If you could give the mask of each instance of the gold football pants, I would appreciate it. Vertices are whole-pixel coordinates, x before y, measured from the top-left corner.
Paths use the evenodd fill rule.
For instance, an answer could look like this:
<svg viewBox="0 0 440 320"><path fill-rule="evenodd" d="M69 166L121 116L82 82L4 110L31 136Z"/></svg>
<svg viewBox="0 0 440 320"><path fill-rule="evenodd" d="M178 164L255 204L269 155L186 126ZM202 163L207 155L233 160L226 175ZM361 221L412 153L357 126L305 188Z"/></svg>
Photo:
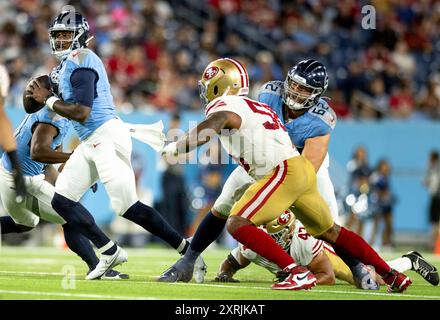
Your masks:
<svg viewBox="0 0 440 320"><path fill-rule="evenodd" d="M290 208L293 210L296 216L304 225L308 233L315 237L320 235L329 229L333 224L333 220L328 206L319 193L317 188L316 175L313 165L303 156L297 156L286 160L273 169L271 173L260 179L250 186L239 200L234 205L231 210L231 215L241 216L249 220L257 226L265 224L277 218L281 213Z"/></svg>

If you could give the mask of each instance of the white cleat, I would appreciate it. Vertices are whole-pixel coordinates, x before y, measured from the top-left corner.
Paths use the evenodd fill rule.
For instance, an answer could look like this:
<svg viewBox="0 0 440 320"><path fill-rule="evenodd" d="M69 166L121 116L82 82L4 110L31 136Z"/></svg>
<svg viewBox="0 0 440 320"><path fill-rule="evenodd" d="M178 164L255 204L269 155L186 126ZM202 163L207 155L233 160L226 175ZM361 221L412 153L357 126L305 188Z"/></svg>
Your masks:
<svg viewBox="0 0 440 320"><path fill-rule="evenodd" d="M117 246L117 249L115 253L111 255L104 255L102 254L99 262L95 269L86 275L86 280L91 280L99 278L105 274L108 270L127 261L128 259L128 255L126 251L121 248L122 247Z"/></svg>
<svg viewBox="0 0 440 320"><path fill-rule="evenodd" d="M195 262L194 269L194 278L197 284L198 283L202 283L204 282L204 278L207 272L207 266L204 261L201 255L199 255Z"/></svg>

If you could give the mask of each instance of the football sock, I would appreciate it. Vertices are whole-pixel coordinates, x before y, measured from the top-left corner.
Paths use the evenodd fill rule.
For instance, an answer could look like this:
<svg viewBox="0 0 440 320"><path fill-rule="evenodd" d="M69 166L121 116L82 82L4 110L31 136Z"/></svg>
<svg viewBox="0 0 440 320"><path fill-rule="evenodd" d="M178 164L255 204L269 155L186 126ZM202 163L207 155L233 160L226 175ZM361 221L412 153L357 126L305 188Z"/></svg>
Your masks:
<svg viewBox="0 0 440 320"><path fill-rule="evenodd" d="M378 274L382 276L386 275L391 269L387 264L377 253L365 240L355 233L341 226L340 232L337 239L335 244L333 244L334 248L340 252L342 252L360 261L366 265L372 265L375 269Z"/></svg>
<svg viewBox="0 0 440 320"><path fill-rule="evenodd" d="M347 254L338 247L336 248L334 248L334 249L336 253L352 271L361 264L363 265L360 261L354 258Z"/></svg>
<svg viewBox="0 0 440 320"><path fill-rule="evenodd" d="M165 221L158 211L153 208L146 205L138 201L129 208L123 215L123 217L141 226L146 230L162 239L175 249L178 249L181 245L183 240L187 241L171 226Z"/></svg>
<svg viewBox="0 0 440 320"><path fill-rule="evenodd" d="M258 254L263 257L270 261L275 263L283 270L287 267L295 263L294 259L275 242L267 233L260 229L252 225L246 225L237 229L232 236L238 241Z"/></svg>
<svg viewBox="0 0 440 320"><path fill-rule="evenodd" d="M70 226L68 224L64 224L63 226L64 235L66 243L70 249L74 252L88 265L89 269L94 269L99 261L88 239L75 230Z"/></svg>
<svg viewBox="0 0 440 320"><path fill-rule="evenodd" d="M181 243L180 244L176 249L177 252L182 255L186 253L188 248L189 248L190 242L186 239L182 239Z"/></svg>
<svg viewBox="0 0 440 320"><path fill-rule="evenodd" d="M3 216L1 217L0 218L0 228L1 234L16 233L21 233L29 231L33 229L32 227L28 227L23 225L16 224L12 218L13 217L7 216Z"/></svg>
<svg viewBox="0 0 440 320"><path fill-rule="evenodd" d="M210 212L208 212L198 227L191 241L190 247L185 255L185 259L187 259L190 261L195 261L200 254L202 252L213 242L220 236L223 230L227 220L219 218L214 215Z"/></svg>
<svg viewBox="0 0 440 320"><path fill-rule="evenodd" d="M412 269L412 263L410 259L406 257L401 257L391 261L387 261L387 264L392 268L402 273L404 272Z"/></svg>
<svg viewBox="0 0 440 320"><path fill-rule="evenodd" d="M117 249L117 248L116 244L112 241L109 241L107 244L102 247L98 248L98 250L101 254L106 255L111 255L115 253Z"/></svg>
<svg viewBox="0 0 440 320"><path fill-rule="evenodd" d="M88 212L86 208L79 203L71 200L56 193L55 194L52 200L52 207L69 225L87 238L98 248L105 246L111 240L98 228L92 215Z"/></svg>

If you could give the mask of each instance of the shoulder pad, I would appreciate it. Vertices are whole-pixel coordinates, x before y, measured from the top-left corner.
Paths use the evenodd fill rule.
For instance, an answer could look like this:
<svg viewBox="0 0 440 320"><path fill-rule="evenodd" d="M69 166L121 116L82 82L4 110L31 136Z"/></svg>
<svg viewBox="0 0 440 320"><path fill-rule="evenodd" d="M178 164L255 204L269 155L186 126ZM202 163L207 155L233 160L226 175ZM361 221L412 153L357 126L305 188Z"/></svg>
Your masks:
<svg viewBox="0 0 440 320"><path fill-rule="evenodd" d="M283 81L269 81L262 85L262 86L258 92L258 96L260 96L262 94L271 94L281 96L282 94L283 87L284 83Z"/></svg>
<svg viewBox="0 0 440 320"><path fill-rule="evenodd" d="M317 104L316 104L308 110L308 113L320 119L325 123L331 127L333 130L335 126L337 121L337 117L335 112L334 111L328 104L325 100L321 99L320 98Z"/></svg>
<svg viewBox="0 0 440 320"><path fill-rule="evenodd" d="M90 54L90 50L86 48L79 48L81 49L74 50L68 55L67 60L72 62L78 65L80 65L85 61L86 57Z"/></svg>

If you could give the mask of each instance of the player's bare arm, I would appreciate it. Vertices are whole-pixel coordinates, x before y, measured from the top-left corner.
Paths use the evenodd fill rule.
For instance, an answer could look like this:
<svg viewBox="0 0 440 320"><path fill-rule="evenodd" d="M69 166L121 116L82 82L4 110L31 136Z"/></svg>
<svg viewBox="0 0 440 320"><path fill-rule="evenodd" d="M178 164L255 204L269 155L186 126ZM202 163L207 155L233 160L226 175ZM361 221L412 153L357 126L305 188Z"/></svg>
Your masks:
<svg viewBox="0 0 440 320"><path fill-rule="evenodd" d="M229 254L227 258L221 263L216 279L216 281L223 282L237 282L237 280L233 279L234 274L239 270L247 267L251 262L247 259L241 254L240 250L235 250L237 251L235 255Z"/></svg>
<svg viewBox="0 0 440 320"><path fill-rule="evenodd" d="M199 146L205 144L213 137L209 134L203 134L210 132L220 134L222 129L239 129L241 125L241 118L238 114L228 111L220 111L210 115L207 119L202 122L195 128L191 130L180 139L172 147L176 150L173 152L182 153L186 153L191 151ZM164 148L164 153L168 153L168 146Z"/></svg>
<svg viewBox="0 0 440 320"><path fill-rule="evenodd" d="M44 163L53 164L66 162L69 158L71 154L53 150L51 146L54 138L58 135L58 130L52 125L44 123L39 123L36 127L31 140L30 153L32 160Z"/></svg>
<svg viewBox="0 0 440 320"><path fill-rule="evenodd" d="M330 261L326 255L321 251L310 263L307 267L312 271L317 279L317 284L324 285L331 285L335 284L335 275Z"/></svg>
<svg viewBox="0 0 440 320"><path fill-rule="evenodd" d="M87 106L77 103L69 103L62 100L58 98L53 104L52 109L58 114L69 119L80 122L85 122L89 116L91 112L91 107ZM53 94L36 80L34 80L30 83L29 87L31 94L27 95L26 94L26 98L34 98L37 102L46 104L49 102L48 99L53 97Z"/></svg>
<svg viewBox="0 0 440 320"><path fill-rule="evenodd" d="M328 150L328 146L330 138L330 134L325 134L327 135L310 138L305 140L304 148L301 154L310 161L313 165L315 169L315 172L317 172L322 164L326 156Z"/></svg>
<svg viewBox="0 0 440 320"><path fill-rule="evenodd" d="M0 146L4 151L8 152L12 151L16 149L16 143L13 137L12 130L12 126L3 108L3 102L4 98L0 95Z"/></svg>

